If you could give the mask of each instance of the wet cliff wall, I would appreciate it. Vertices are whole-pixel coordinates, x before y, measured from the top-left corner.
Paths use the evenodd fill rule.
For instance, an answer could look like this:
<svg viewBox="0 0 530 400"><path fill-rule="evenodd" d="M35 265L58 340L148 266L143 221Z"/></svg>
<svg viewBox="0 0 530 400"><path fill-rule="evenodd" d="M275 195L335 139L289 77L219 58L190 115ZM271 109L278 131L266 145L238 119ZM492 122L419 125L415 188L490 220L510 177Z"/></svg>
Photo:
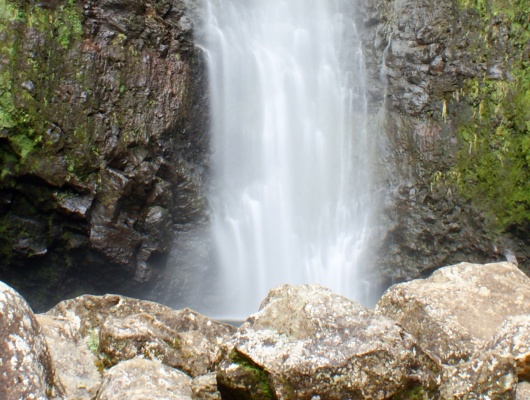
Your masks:
<svg viewBox="0 0 530 400"><path fill-rule="evenodd" d="M528 272L528 234L530 187L528 182L529 138L529 100L530 8L527 2L516 0L458 0L448 1L413 0L369 1L364 7L365 47L371 79L372 109L383 108L386 115L382 132L381 167L386 194L382 224L385 233L381 245L383 250L379 261L384 281L390 283L425 275L445 264L467 261L485 262L508 258L519 262L520 267Z"/></svg>
<svg viewBox="0 0 530 400"><path fill-rule="evenodd" d="M133 293L139 287L156 279L166 262L173 239L179 232L188 232L206 220L203 184L207 167L207 109L202 59L196 52L193 42L192 5L175 0L143 1L104 0L100 1L35 1L0 0L0 278L19 289L37 309L46 308L63 298L86 292L97 293L110 292Z"/></svg>

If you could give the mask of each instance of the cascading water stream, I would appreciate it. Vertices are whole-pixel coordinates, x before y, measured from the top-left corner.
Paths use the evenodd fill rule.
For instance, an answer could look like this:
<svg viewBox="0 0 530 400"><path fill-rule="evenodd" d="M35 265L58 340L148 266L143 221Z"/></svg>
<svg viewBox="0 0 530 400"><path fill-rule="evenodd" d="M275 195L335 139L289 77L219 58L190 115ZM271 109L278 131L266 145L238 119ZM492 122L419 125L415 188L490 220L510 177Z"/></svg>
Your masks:
<svg viewBox="0 0 530 400"><path fill-rule="evenodd" d="M204 44L209 65L213 142L214 182L210 198L213 209L213 232L218 260L217 290L221 299L213 312L225 317L242 318L255 311L269 289L280 284L319 283L358 301L367 301L363 271L369 267L369 233L374 212L371 196L373 139L368 128L364 64L359 36L354 23L355 8L350 0L208 0Z"/></svg>

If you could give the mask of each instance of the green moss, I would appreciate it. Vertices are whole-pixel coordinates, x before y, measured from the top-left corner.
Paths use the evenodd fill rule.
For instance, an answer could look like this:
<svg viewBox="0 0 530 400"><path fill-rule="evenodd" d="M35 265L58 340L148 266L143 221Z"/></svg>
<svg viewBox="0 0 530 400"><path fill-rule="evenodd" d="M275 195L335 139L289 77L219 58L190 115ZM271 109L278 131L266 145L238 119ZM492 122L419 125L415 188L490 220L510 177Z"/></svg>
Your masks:
<svg viewBox="0 0 530 400"><path fill-rule="evenodd" d="M0 129L7 129L5 137L9 142L22 163L33 153L43 146L54 144L47 141L43 143L43 137L53 123L57 110L49 104L50 95L61 82L56 82L56 77L66 75L63 70L68 63L65 50L80 42L82 37L82 26L81 11L73 0L69 0L64 4L47 9L33 3L18 3L6 0L0 0Z"/></svg>
<svg viewBox="0 0 530 400"><path fill-rule="evenodd" d="M57 34L57 42L65 49L69 48L72 42L77 41L82 37L82 25L79 12L73 0L68 0L67 4L60 7L59 11L56 15L56 19L54 22Z"/></svg>
<svg viewBox="0 0 530 400"><path fill-rule="evenodd" d="M100 355L99 354L99 330L96 328L92 328L87 331L87 335L85 339L88 349L96 356Z"/></svg>
<svg viewBox="0 0 530 400"><path fill-rule="evenodd" d="M246 373L245 381L247 381L251 384L252 390L251 399L270 400L276 400L276 396L271 388L269 380L267 375L263 368L253 362L235 350L230 354L230 360L241 367Z"/></svg>
<svg viewBox="0 0 530 400"><path fill-rule="evenodd" d="M458 178L457 186L460 194L485 211L495 225L502 230L515 226L530 224L530 63L524 53L530 38L530 2L518 0L470 0L463 3L468 7L473 7L483 19L483 40L486 45L495 46L497 26L490 21L496 20L510 31L508 44L511 48L505 59L508 70L505 79L493 80L486 77L470 79L464 84L463 93L470 110L462 119L459 129L459 136L462 148L458 155L457 166L450 172Z"/></svg>
<svg viewBox="0 0 530 400"><path fill-rule="evenodd" d="M11 144L15 150L20 156L24 160L33 150L35 143L31 138L23 134L11 135L10 140Z"/></svg>
<svg viewBox="0 0 530 400"><path fill-rule="evenodd" d="M177 350L181 350L182 349L182 345L181 342L178 337L175 337L171 340L165 340L166 344L172 348L173 349Z"/></svg>
<svg viewBox="0 0 530 400"><path fill-rule="evenodd" d="M428 398L424 389L422 386L415 386L413 387L404 389L403 391L399 393L392 397L393 400L422 400Z"/></svg>

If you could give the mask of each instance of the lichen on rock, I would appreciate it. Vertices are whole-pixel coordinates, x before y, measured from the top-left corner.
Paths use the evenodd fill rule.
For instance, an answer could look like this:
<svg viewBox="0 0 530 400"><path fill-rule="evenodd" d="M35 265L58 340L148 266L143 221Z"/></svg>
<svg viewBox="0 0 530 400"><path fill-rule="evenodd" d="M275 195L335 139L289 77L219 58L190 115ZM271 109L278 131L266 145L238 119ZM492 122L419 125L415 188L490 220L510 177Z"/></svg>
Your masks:
<svg viewBox="0 0 530 400"><path fill-rule="evenodd" d="M418 340L421 346L439 357L446 364L456 364L462 361L466 361L487 341L494 335L508 317L530 313L530 279L510 262L483 265L462 263L437 270L432 276L424 280L417 280L392 286L382 297L376 307L376 313L383 315L395 321Z"/></svg>
<svg viewBox="0 0 530 400"><path fill-rule="evenodd" d="M360 305L317 285L294 286L284 285L271 291L262 304L259 312L249 317L234 337L232 350L228 352L219 367L217 378L220 392L224 395L239 398L262 399L310 399L316 396L324 399L363 398L389 398L407 387L422 386L427 394L436 389L440 367L437 362L419 348L414 338L388 319L374 314Z"/></svg>
<svg viewBox="0 0 530 400"><path fill-rule="evenodd" d="M123 361L139 357L155 360L171 367L180 369L192 377L203 375L215 370L222 355L222 345L226 344L235 330L232 326L210 319L189 309L177 310L155 303L114 295L104 296L84 296L61 302L46 314L58 318L66 319L79 336L87 339L91 335L97 335L97 354L103 367L109 368ZM93 343L96 339L90 339Z"/></svg>
<svg viewBox="0 0 530 400"><path fill-rule="evenodd" d="M108 371L105 375L101 389L98 393L96 400L140 400L144 399L161 400L191 400L191 378L182 372L166 366L158 362L139 358L135 358L121 363Z"/></svg>

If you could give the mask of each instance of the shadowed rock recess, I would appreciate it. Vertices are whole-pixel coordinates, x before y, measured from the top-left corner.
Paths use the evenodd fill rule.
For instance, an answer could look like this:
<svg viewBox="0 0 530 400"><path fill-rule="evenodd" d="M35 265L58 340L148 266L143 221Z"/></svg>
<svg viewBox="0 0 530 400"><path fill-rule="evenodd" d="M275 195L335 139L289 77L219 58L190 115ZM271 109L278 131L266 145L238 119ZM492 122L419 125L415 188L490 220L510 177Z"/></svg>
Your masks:
<svg viewBox="0 0 530 400"><path fill-rule="evenodd" d="M0 0L0 277L19 289L36 308L45 309L64 298L83 293L132 292L139 283L145 284L157 277L169 253L172 239L181 233L190 236L206 219L203 195L207 143L206 126L207 116L202 59L193 45L192 23L189 14L194 7L177 0L143 1L32 1Z"/></svg>
<svg viewBox="0 0 530 400"><path fill-rule="evenodd" d="M9 399L118 400L144 399L197 400L269 399L284 400L349 400L374 399L499 400L504 399L527 400L530 384L530 279L510 263L480 265L463 263L441 269L430 278L391 286L373 311L318 285L280 286L270 291L257 313L249 316L239 329L207 318L188 309L177 311L156 303L114 295L80 297L62 302L47 313L35 317L23 299L7 285L0 284L0 382Z"/></svg>

